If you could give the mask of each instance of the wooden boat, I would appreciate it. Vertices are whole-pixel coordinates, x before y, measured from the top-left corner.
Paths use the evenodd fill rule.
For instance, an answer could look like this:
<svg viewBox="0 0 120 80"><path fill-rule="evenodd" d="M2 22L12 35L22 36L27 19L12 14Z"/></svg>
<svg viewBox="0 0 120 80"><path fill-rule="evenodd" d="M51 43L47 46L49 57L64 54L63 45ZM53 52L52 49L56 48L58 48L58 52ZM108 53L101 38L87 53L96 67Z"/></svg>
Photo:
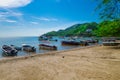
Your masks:
<svg viewBox="0 0 120 80"><path fill-rule="evenodd" d="M14 45L10 45L11 47L17 49L15 50L21 51L23 49L20 47L18 47Z"/></svg>
<svg viewBox="0 0 120 80"><path fill-rule="evenodd" d="M61 41L62 45L80 45L80 42L72 41L62 41L62 43Z"/></svg>
<svg viewBox="0 0 120 80"><path fill-rule="evenodd" d="M41 44L39 45L40 49L53 50L57 50L57 47L53 45Z"/></svg>
<svg viewBox="0 0 120 80"><path fill-rule="evenodd" d="M36 50L36 48L32 46L24 44L23 44L22 48L24 51L31 52L35 52Z"/></svg>
<svg viewBox="0 0 120 80"><path fill-rule="evenodd" d="M96 43L100 42L96 39L91 39L89 40L85 40L89 43Z"/></svg>
<svg viewBox="0 0 120 80"><path fill-rule="evenodd" d="M3 45L2 48L3 53L4 53L8 56L15 56L16 55L18 51L14 48L10 46L6 45Z"/></svg>
<svg viewBox="0 0 120 80"><path fill-rule="evenodd" d="M102 38L102 41L105 42L116 42L116 38L112 37L105 37L107 38Z"/></svg>
<svg viewBox="0 0 120 80"><path fill-rule="evenodd" d="M80 41L80 46L88 46L89 45L87 41Z"/></svg>
<svg viewBox="0 0 120 80"><path fill-rule="evenodd" d="M44 36L40 36L39 39L39 41L44 41L48 40L48 37Z"/></svg>
<svg viewBox="0 0 120 80"><path fill-rule="evenodd" d="M57 42L59 40L55 39L49 39L49 41L56 41Z"/></svg>
<svg viewBox="0 0 120 80"><path fill-rule="evenodd" d="M103 45L106 46L119 46L120 44L120 42L103 42Z"/></svg>

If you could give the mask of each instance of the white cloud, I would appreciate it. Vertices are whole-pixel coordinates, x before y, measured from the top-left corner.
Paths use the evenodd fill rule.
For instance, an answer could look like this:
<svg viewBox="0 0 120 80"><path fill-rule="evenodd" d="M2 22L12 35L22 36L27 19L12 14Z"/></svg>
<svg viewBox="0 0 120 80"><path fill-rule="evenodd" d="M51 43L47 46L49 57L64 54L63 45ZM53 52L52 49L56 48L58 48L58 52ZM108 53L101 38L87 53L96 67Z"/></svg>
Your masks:
<svg viewBox="0 0 120 80"><path fill-rule="evenodd" d="M19 12L7 11L5 12L0 12L0 17L8 17L13 16L16 17L24 15L23 14Z"/></svg>
<svg viewBox="0 0 120 80"><path fill-rule="evenodd" d="M36 24L40 24L37 22L31 22L29 23Z"/></svg>
<svg viewBox="0 0 120 80"><path fill-rule="evenodd" d="M4 21L11 23L16 23L18 21L7 19Z"/></svg>
<svg viewBox="0 0 120 80"><path fill-rule="evenodd" d="M43 21L58 21L58 19L54 18L41 17L34 17L32 18L37 19Z"/></svg>
<svg viewBox="0 0 120 80"><path fill-rule="evenodd" d="M33 1L31 0L0 0L0 7L3 8L13 8L22 7L27 5L31 3Z"/></svg>
<svg viewBox="0 0 120 80"><path fill-rule="evenodd" d="M16 23L18 21L10 19L4 17L0 17L0 22L5 22L12 23Z"/></svg>
<svg viewBox="0 0 120 80"><path fill-rule="evenodd" d="M2 11L0 13L0 21L5 22L13 23L17 22L18 19L20 21L23 15L23 14L19 12L15 12L9 9L2 9ZM14 19L16 20L13 20Z"/></svg>

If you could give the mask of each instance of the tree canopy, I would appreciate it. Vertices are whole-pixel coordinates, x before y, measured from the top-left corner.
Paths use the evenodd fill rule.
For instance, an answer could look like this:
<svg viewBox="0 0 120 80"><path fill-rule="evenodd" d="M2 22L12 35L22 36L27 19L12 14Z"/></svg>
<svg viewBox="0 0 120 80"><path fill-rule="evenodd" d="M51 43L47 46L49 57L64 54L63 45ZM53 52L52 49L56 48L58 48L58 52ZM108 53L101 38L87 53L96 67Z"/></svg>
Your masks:
<svg viewBox="0 0 120 80"><path fill-rule="evenodd" d="M98 36L111 37L120 37L120 20L115 20L113 21L105 21L101 22L98 26L98 30L95 31L96 35Z"/></svg>
<svg viewBox="0 0 120 80"><path fill-rule="evenodd" d="M120 37L120 31L119 33L120 29L120 0L96 0L100 2L98 6L97 5L97 9L99 9L99 14L100 18L104 21L102 22L98 25L98 29L96 30L95 31L96 35L98 36L102 36L106 37L104 36L109 37Z"/></svg>
<svg viewBox="0 0 120 80"><path fill-rule="evenodd" d="M100 1L100 3L97 7L96 9L98 10L99 9L100 10L99 14L101 19L106 20L110 20L119 19L120 17L120 0L98 0L96 1Z"/></svg>

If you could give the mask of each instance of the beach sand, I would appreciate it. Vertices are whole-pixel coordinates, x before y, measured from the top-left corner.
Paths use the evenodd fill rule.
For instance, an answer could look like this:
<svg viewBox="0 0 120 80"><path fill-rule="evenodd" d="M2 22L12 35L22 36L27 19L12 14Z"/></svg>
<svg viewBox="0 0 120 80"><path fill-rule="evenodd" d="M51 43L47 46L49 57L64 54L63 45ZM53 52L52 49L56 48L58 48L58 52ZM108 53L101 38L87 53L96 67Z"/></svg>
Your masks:
<svg viewBox="0 0 120 80"><path fill-rule="evenodd" d="M25 57L10 59L4 59L0 60L0 80L120 80L120 49L116 49L112 47L96 46L97 47L92 47L79 49L79 48L66 51L63 51L51 52L45 55L34 55L29 57Z"/></svg>

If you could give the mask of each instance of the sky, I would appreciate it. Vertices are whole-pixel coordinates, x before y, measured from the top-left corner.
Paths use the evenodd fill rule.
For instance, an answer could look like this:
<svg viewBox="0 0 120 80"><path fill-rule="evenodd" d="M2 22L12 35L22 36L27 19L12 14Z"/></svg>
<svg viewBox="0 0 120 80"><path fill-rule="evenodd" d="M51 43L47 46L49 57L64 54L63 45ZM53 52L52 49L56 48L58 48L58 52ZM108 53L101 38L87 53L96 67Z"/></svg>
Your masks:
<svg viewBox="0 0 120 80"><path fill-rule="evenodd" d="M75 24L81 23L92 22L99 22L99 20L97 12L95 12L95 7L97 6L97 2L94 1L96 0L0 0L0 37L10 37L27 36L39 36L47 32L52 31L56 31L60 29L64 29L71 26Z"/></svg>

